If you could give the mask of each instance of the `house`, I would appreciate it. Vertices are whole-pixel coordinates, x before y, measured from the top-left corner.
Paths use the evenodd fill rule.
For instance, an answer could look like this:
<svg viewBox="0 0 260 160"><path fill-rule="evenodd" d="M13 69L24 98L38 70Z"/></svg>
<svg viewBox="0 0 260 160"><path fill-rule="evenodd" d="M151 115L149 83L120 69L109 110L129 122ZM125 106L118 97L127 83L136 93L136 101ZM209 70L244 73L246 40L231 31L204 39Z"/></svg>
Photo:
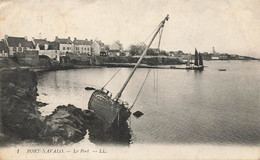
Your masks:
<svg viewBox="0 0 260 160"><path fill-rule="evenodd" d="M74 46L71 40L70 41L70 37L66 38L58 38L58 36L56 36L54 41L56 46L57 45L58 45L58 49L59 49L61 54L64 55L67 53L74 53Z"/></svg>
<svg viewBox="0 0 260 160"><path fill-rule="evenodd" d="M52 59L54 59L60 61L60 50L58 48L58 43L56 43L48 42L47 39L35 39L33 36L32 41L34 45L35 49L35 50L39 51L39 55L45 55Z"/></svg>
<svg viewBox="0 0 260 160"><path fill-rule="evenodd" d="M228 58L228 54L219 54L219 59L222 60L227 60Z"/></svg>
<svg viewBox="0 0 260 160"><path fill-rule="evenodd" d="M3 39L2 41L1 39L0 44L0 57L8 57L8 49Z"/></svg>
<svg viewBox="0 0 260 160"><path fill-rule="evenodd" d="M12 37L5 35L5 37L4 41L8 49L8 56L12 57L16 54L14 53L23 53L25 51L30 50L34 50L34 46L32 41L28 41L27 38L28 37Z"/></svg>
<svg viewBox="0 0 260 160"><path fill-rule="evenodd" d="M238 55L236 54L231 54L227 55L227 56L229 60L233 60L238 59Z"/></svg>
<svg viewBox="0 0 260 160"><path fill-rule="evenodd" d="M87 40L79 40L76 38L75 37L73 42L74 48L74 53L77 54L86 54L91 55L91 42L86 39Z"/></svg>
<svg viewBox="0 0 260 160"><path fill-rule="evenodd" d="M92 50L91 48L91 55L96 56L100 56L101 47L99 43L96 41L92 41L91 46Z"/></svg>
<svg viewBox="0 0 260 160"><path fill-rule="evenodd" d="M100 56L108 56L109 46L110 45L104 45L100 47Z"/></svg>
<svg viewBox="0 0 260 160"><path fill-rule="evenodd" d="M119 42L121 41L117 41L115 42L110 46L110 50L114 50L121 51L123 50L123 45Z"/></svg>
<svg viewBox="0 0 260 160"><path fill-rule="evenodd" d="M112 57L119 56L123 50L123 45L119 42L121 41L117 41L115 42L110 46L109 55L110 56Z"/></svg>
<svg viewBox="0 0 260 160"><path fill-rule="evenodd" d="M220 58L219 59L219 54L212 54L211 57L212 60L219 60Z"/></svg>

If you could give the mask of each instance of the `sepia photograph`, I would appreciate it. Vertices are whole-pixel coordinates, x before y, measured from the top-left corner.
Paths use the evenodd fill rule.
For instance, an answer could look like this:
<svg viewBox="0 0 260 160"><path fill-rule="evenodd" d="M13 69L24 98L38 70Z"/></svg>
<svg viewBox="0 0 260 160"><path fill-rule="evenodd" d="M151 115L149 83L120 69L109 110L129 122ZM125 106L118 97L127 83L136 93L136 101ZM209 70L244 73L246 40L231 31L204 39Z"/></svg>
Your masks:
<svg viewBox="0 0 260 160"><path fill-rule="evenodd" d="M260 160L260 0L254 0L0 0L0 160L68 160L109 159L114 160L129 159L183 159Z"/></svg>

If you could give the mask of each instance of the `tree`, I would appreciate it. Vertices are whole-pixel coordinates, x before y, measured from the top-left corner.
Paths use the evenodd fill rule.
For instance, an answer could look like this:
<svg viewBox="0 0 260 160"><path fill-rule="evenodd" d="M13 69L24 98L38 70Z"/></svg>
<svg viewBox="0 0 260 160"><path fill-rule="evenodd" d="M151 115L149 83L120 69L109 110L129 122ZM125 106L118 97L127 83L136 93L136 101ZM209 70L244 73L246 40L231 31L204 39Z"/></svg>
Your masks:
<svg viewBox="0 0 260 160"><path fill-rule="evenodd" d="M135 45L130 45L129 50L131 56L137 55L141 55L145 49L146 48L146 44L140 43Z"/></svg>

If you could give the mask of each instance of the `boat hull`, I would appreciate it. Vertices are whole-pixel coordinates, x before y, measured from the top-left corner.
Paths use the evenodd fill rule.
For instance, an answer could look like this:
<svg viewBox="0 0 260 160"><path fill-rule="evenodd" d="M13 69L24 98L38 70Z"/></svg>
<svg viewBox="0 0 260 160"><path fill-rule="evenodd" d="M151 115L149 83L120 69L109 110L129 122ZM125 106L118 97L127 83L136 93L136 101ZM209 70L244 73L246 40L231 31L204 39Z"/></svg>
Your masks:
<svg viewBox="0 0 260 160"><path fill-rule="evenodd" d="M194 65L193 70L197 70L201 71L204 70L204 66L195 66Z"/></svg>
<svg viewBox="0 0 260 160"><path fill-rule="evenodd" d="M119 125L125 123L130 116L131 114L130 110L124 106L124 104L117 101L112 100L111 97L105 91L101 90L97 90L93 92L90 98L88 105L89 110L93 111L96 117L103 122L104 126L104 129L107 130L113 125Z"/></svg>

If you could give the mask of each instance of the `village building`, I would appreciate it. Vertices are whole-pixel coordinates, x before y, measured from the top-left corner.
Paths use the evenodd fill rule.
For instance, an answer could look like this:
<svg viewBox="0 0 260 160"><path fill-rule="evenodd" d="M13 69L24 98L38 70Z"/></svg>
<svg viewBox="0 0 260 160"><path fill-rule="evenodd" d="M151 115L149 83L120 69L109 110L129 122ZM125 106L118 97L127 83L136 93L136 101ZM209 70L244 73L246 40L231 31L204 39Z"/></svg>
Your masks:
<svg viewBox="0 0 260 160"><path fill-rule="evenodd" d="M35 48L35 50L39 51L39 55L45 55L52 59L59 61L60 61L60 51L58 47L58 46L57 42L55 46L55 43L49 42L48 43L47 39L35 39L33 36L32 40Z"/></svg>
<svg viewBox="0 0 260 160"><path fill-rule="evenodd" d="M119 42L121 41L117 41L115 42L110 46L109 55L109 56L113 57L118 56L122 53L123 49L123 45Z"/></svg>
<svg viewBox="0 0 260 160"><path fill-rule="evenodd" d="M101 47L99 43L96 41L92 41L91 46L92 49L90 50L92 51L91 54L91 55L96 56L100 56Z"/></svg>
<svg viewBox="0 0 260 160"><path fill-rule="evenodd" d="M6 46L7 46L8 50L8 57L12 57L16 54L14 53L22 53L28 50L34 50L34 46L32 41L28 41L27 38L28 37L12 37L5 35L5 37L4 41Z"/></svg>
<svg viewBox="0 0 260 160"><path fill-rule="evenodd" d="M76 38L75 37L73 42L74 48L74 53L77 54L84 54L91 55L91 42L86 39L87 40L79 40Z"/></svg>
<svg viewBox="0 0 260 160"><path fill-rule="evenodd" d="M103 57L108 56L109 48L110 48L109 45L104 45L100 47L100 56L105 56Z"/></svg>
<svg viewBox="0 0 260 160"><path fill-rule="evenodd" d="M66 38L58 38L58 36L56 36L54 41L55 43L53 44L58 45L58 49L60 50L60 54L62 55L66 55L66 53L74 53L74 46L71 40L70 41L70 37Z"/></svg>

